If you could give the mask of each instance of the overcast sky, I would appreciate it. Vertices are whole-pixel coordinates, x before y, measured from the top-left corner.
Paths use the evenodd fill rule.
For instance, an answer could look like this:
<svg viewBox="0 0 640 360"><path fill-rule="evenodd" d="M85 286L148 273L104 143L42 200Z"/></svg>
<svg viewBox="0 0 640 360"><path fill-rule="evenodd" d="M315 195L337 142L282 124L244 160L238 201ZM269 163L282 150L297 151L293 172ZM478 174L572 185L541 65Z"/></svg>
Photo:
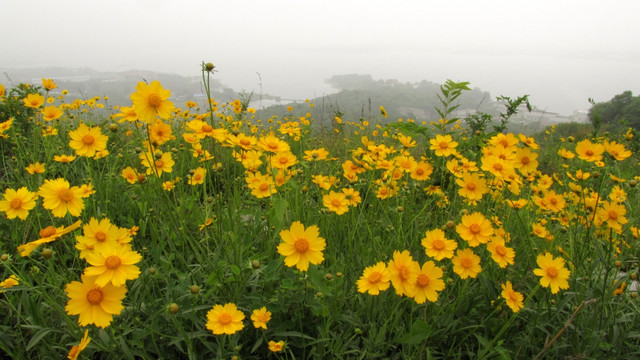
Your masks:
<svg viewBox="0 0 640 360"><path fill-rule="evenodd" d="M502 95L515 97L529 93L532 104L548 111L569 115L575 109L589 109L588 97L604 102L625 90L640 93L640 26L637 19L640 13L640 1L544 0L533 1L409 0L236 1L200 0L196 1L136 0L0 0L0 67L89 67L99 70L117 70L139 69L199 76L201 61L212 61L217 67L216 77L236 90L258 90L260 72L264 92L296 99L310 98L330 91L324 80L336 74L370 74L376 79L397 79L403 82L427 80L441 83L448 79L471 82L471 86L490 92L492 97Z"/></svg>

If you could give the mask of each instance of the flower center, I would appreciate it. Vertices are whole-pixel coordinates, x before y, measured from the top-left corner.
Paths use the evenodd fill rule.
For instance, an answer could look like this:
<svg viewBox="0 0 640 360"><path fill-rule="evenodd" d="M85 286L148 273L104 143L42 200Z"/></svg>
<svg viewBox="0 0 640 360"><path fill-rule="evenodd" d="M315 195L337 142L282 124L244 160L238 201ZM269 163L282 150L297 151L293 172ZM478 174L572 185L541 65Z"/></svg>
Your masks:
<svg viewBox="0 0 640 360"><path fill-rule="evenodd" d="M163 160L159 159L155 161L154 164L156 168L163 168L165 163L164 162Z"/></svg>
<svg viewBox="0 0 640 360"><path fill-rule="evenodd" d="M241 139L239 143L243 146L249 146L251 145L251 141L247 139Z"/></svg>
<svg viewBox="0 0 640 360"><path fill-rule="evenodd" d="M286 164L288 161L289 160L285 157L281 157L279 160L280 163L282 164Z"/></svg>
<svg viewBox="0 0 640 360"><path fill-rule="evenodd" d="M219 316L219 322L224 325L231 323L232 319L232 317L231 315L227 313L224 313Z"/></svg>
<svg viewBox="0 0 640 360"><path fill-rule="evenodd" d="M594 155L594 152L591 150L587 150L585 153L586 155L590 157Z"/></svg>
<svg viewBox="0 0 640 360"><path fill-rule="evenodd" d="M55 234L56 234L57 231L55 227L51 226L47 226L39 231L39 236L42 238L50 237L51 236Z"/></svg>
<svg viewBox="0 0 640 360"><path fill-rule="evenodd" d="M443 240L439 239L437 239L432 242L432 247L436 250L441 250L445 248L445 244Z"/></svg>
<svg viewBox="0 0 640 360"><path fill-rule="evenodd" d="M153 93L148 96L148 103L150 107L156 108L160 107L162 103L162 100L158 94Z"/></svg>
<svg viewBox="0 0 640 360"><path fill-rule="evenodd" d="M468 183L466 186L467 189L471 191L475 190L476 186L474 183Z"/></svg>
<svg viewBox="0 0 640 360"><path fill-rule="evenodd" d="M616 220L618 216L618 214L615 210L611 209L613 210L609 210L608 213L609 219Z"/></svg>
<svg viewBox="0 0 640 360"><path fill-rule="evenodd" d="M73 193L70 189L61 189L60 191L59 189L58 195L61 200L65 202L69 202L70 201L74 198Z"/></svg>
<svg viewBox="0 0 640 360"><path fill-rule="evenodd" d="M552 278L554 278L558 276L558 271L555 267L551 266L549 267L548 267L546 271L548 276Z"/></svg>
<svg viewBox="0 0 640 360"><path fill-rule="evenodd" d="M528 157L524 156L521 159L521 163L524 165L528 164L530 161L530 159Z"/></svg>
<svg viewBox="0 0 640 360"><path fill-rule="evenodd" d="M381 277L381 273L379 272L375 272L371 274L367 278L370 283L375 283L379 281L380 281Z"/></svg>
<svg viewBox="0 0 640 360"><path fill-rule="evenodd" d="M440 142L439 145L440 149L447 149L449 146L448 142Z"/></svg>
<svg viewBox="0 0 640 360"><path fill-rule="evenodd" d="M98 231L95 235L96 240L98 240L100 242L104 242L106 239L106 234L104 232L100 231Z"/></svg>
<svg viewBox="0 0 640 360"><path fill-rule="evenodd" d="M474 234L476 234L480 232L481 230L481 228L479 224L475 223L470 226L470 231Z"/></svg>
<svg viewBox="0 0 640 360"><path fill-rule="evenodd" d="M121 260L118 256L114 255L112 255L107 258L105 262L105 266L109 269L113 269L118 268L121 264Z"/></svg>
<svg viewBox="0 0 640 360"><path fill-rule="evenodd" d="M82 142L87 145L89 145L93 144L95 140L93 136L89 134L82 136Z"/></svg>
<svg viewBox="0 0 640 360"><path fill-rule="evenodd" d="M406 266L402 266L399 270L399 275L402 280L406 280L408 279L410 275L410 271L408 267Z"/></svg>
<svg viewBox="0 0 640 360"><path fill-rule="evenodd" d="M301 253L306 252L309 248L309 244L307 240L305 239L300 239L296 241L294 245L297 252Z"/></svg>
<svg viewBox="0 0 640 360"><path fill-rule="evenodd" d="M417 280L417 284L418 286L423 288L429 285L430 281L429 277L427 275L423 274L419 274Z"/></svg>
<svg viewBox="0 0 640 360"><path fill-rule="evenodd" d="M498 163L495 163L493 166L494 170L499 171L501 171L503 168L502 164Z"/></svg>
<svg viewBox="0 0 640 360"><path fill-rule="evenodd" d="M15 198L11 200L10 205L11 208L16 209L16 210L21 208L22 206L22 200L19 198Z"/></svg>
<svg viewBox="0 0 640 360"><path fill-rule="evenodd" d="M260 183L259 189L262 191L267 191L269 187L270 186L266 183L262 183L261 185Z"/></svg>
<svg viewBox="0 0 640 360"><path fill-rule="evenodd" d="M424 173L424 170L420 168L419 168L417 169L416 170L416 174L421 175Z"/></svg>
<svg viewBox="0 0 640 360"><path fill-rule="evenodd" d="M335 207L340 207L341 205L341 201L338 199L333 199L332 201L332 205Z"/></svg>
<svg viewBox="0 0 640 360"><path fill-rule="evenodd" d="M97 288L91 290L87 293L86 298L89 303L93 305L97 305L100 304L103 298L103 294L101 290Z"/></svg>
<svg viewBox="0 0 640 360"><path fill-rule="evenodd" d="M461 265L466 269L468 269L472 267L473 266L473 262L471 258L467 257L463 257L465 258L461 259Z"/></svg>
<svg viewBox="0 0 640 360"><path fill-rule="evenodd" d="M507 252L506 253L506 248L503 246L499 246L501 245L497 246L495 250L497 254L501 256L505 256Z"/></svg>

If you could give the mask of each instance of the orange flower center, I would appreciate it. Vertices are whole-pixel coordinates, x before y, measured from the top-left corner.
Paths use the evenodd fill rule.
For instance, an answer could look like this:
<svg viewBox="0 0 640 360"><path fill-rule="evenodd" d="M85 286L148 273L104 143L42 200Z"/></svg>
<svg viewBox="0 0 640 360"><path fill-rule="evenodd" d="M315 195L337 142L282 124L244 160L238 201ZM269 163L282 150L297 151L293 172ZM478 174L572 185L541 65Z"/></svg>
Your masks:
<svg viewBox="0 0 640 360"><path fill-rule="evenodd" d="M309 248L309 242L305 239L300 239L296 241L294 245L297 252L301 253L306 252Z"/></svg>
<svg viewBox="0 0 640 360"><path fill-rule="evenodd" d="M267 191L269 187L269 184L265 183L261 183L263 184L260 184L259 189L262 191Z"/></svg>
<svg viewBox="0 0 640 360"><path fill-rule="evenodd" d="M475 223L471 225L470 228L469 227L471 233L475 234L479 233L481 230L481 226L479 224Z"/></svg>
<svg viewBox="0 0 640 360"><path fill-rule="evenodd" d="M530 159L528 158L529 157L523 156L520 161L521 161L522 164L525 165L529 163L530 161Z"/></svg>
<svg viewBox="0 0 640 360"><path fill-rule="evenodd" d="M243 146L249 146L251 145L251 141L247 139L242 139L238 142Z"/></svg>
<svg viewBox="0 0 640 360"><path fill-rule="evenodd" d="M274 150L278 149L278 144L274 142L270 142L267 146L269 149Z"/></svg>
<svg viewBox="0 0 640 360"><path fill-rule="evenodd" d="M376 271L376 272L371 273L367 278L370 283L375 283L379 281L380 281L382 275L381 273Z"/></svg>
<svg viewBox="0 0 640 360"><path fill-rule="evenodd" d="M154 164L156 168L163 168L165 164L165 162L163 160L159 159L155 161Z"/></svg>
<svg viewBox="0 0 640 360"><path fill-rule="evenodd" d="M226 325L232 322L232 317L231 315L227 313L224 313L220 315L218 320L221 324Z"/></svg>
<svg viewBox="0 0 640 360"><path fill-rule="evenodd" d="M15 198L11 200L10 205L11 208L16 209L16 210L21 208L22 206L22 200L19 198Z"/></svg>
<svg viewBox="0 0 640 360"><path fill-rule="evenodd" d="M494 170L499 171L501 171L503 168L502 164L498 163L495 163L493 166Z"/></svg>
<svg viewBox="0 0 640 360"><path fill-rule="evenodd" d="M332 201L332 205L335 207L339 207L341 206L341 202L340 199L333 199Z"/></svg>
<svg viewBox="0 0 640 360"><path fill-rule="evenodd" d="M556 205L558 202L559 201L555 198L552 198L549 200L552 205Z"/></svg>
<svg viewBox="0 0 640 360"><path fill-rule="evenodd" d="M69 202L70 201L74 198L73 193L70 189L60 189L58 192L59 199L65 202Z"/></svg>
<svg viewBox="0 0 640 360"><path fill-rule="evenodd" d="M47 226L39 231L39 235L41 238L45 238L53 235L56 234L57 231L55 227L51 226Z"/></svg>
<svg viewBox="0 0 640 360"><path fill-rule="evenodd" d="M408 267L406 266L401 266L401 268L399 270L399 276L402 280L406 280L408 279L410 275L410 271Z"/></svg>
<svg viewBox="0 0 640 360"><path fill-rule="evenodd" d="M418 286L423 288L429 285L430 281L429 277L427 275L423 274L419 274L417 280L417 284Z"/></svg>
<svg viewBox="0 0 640 360"><path fill-rule="evenodd" d="M472 267L473 266L473 262L471 258L469 257L465 257L461 259L461 265L466 269L468 269Z"/></svg>
<svg viewBox="0 0 640 360"><path fill-rule="evenodd" d="M435 239L432 243L432 247L436 250L441 250L445 248L445 244L443 240L439 239Z"/></svg>
<svg viewBox="0 0 640 360"><path fill-rule="evenodd" d="M280 159L279 157L279 161L281 164L285 164L288 163L288 158L286 157L281 157Z"/></svg>
<svg viewBox="0 0 640 360"><path fill-rule="evenodd" d="M121 260L118 256L114 255L112 255L107 258L105 262L105 266L109 269L113 269L118 268L121 264Z"/></svg>
<svg viewBox="0 0 640 360"><path fill-rule="evenodd" d="M441 150L442 148L443 150L448 148L449 146L448 142L444 142L444 141L438 144Z"/></svg>
<svg viewBox="0 0 640 360"><path fill-rule="evenodd" d="M82 136L82 142L87 145L89 145L93 144L95 140L93 136L89 134Z"/></svg>
<svg viewBox="0 0 640 360"><path fill-rule="evenodd" d="M416 174L418 175L422 175L424 172L424 170L420 168L416 169Z"/></svg>
<svg viewBox="0 0 640 360"><path fill-rule="evenodd" d="M498 245L495 250L497 254L501 256L501 257L506 255L507 252L505 247Z"/></svg>
<svg viewBox="0 0 640 360"><path fill-rule="evenodd" d="M91 290L87 293L86 298L89 303L93 305L97 305L100 304L103 298L103 294L101 290L97 288Z"/></svg>
<svg viewBox="0 0 640 360"><path fill-rule="evenodd" d="M609 219L614 220L616 220L618 216L618 213L614 210L612 209L608 211L608 213Z"/></svg>
<svg viewBox="0 0 640 360"><path fill-rule="evenodd" d="M475 190L476 186L475 184L471 182L472 183L467 183L466 188L471 191Z"/></svg>
<svg viewBox="0 0 640 360"><path fill-rule="evenodd" d="M554 278L558 276L558 271L555 267L551 266L549 266L546 271L548 276L552 278Z"/></svg>
<svg viewBox="0 0 640 360"><path fill-rule="evenodd" d="M585 153L586 155L590 157L594 155L594 152L591 150L587 150Z"/></svg>
<svg viewBox="0 0 640 360"><path fill-rule="evenodd" d="M162 102L162 100L158 94L153 93L148 96L148 105L154 108L157 108L161 106Z"/></svg>
<svg viewBox="0 0 640 360"><path fill-rule="evenodd" d="M100 242L104 242L106 239L106 234L104 232L100 231L98 231L95 235L96 240L98 240Z"/></svg>

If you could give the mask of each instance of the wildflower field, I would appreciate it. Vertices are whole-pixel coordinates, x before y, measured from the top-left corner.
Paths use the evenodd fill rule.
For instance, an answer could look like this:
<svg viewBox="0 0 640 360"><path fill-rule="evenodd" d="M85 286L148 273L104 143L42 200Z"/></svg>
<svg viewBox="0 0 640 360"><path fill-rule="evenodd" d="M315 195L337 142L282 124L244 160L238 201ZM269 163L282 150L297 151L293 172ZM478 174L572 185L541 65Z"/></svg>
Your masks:
<svg viewBox="0 0 640 360"><path fill-rule="evenodd" d="M0 85L0 350L6 358L185 359L438 359L514 359L519 358L616 359L640 357L640 301L638 297L640 194L640 142L633 128L560 136L553 127L535 137L505 132L506 116L501 127L451 118L458 97L468 90L467 83L447 82L441 86L439 115L434 121L390 120L383 107L372 119L345 119L334 113L329 124L318 124L314 104L308 100L306 114L287 109L281 116L262 119L242 100L173 103L170 91L157 81L141 82L131 89L131 103L111 105L106 98L71 99L49 78L40 84ZM209 95L214 66L202 63L203 86Z"/></svg>

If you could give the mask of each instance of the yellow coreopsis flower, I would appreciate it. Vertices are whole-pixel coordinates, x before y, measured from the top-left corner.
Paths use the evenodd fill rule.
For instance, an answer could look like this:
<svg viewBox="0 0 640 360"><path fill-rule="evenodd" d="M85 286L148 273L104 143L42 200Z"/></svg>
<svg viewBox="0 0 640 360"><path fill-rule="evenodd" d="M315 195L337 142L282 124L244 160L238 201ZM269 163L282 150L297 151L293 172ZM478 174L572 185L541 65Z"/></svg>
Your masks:
<svg viewBox="0 0 640 360"><path fill-rule="evenodd" d="M235 304L231 303L228 303L224 305L214 305L212 309L207 314L207 320L206 328L212 331L214 335L226 334L231 335L244 328L243 320L245 316L242 312L238 310Z"/></svg>
<svg viewBox="0 0 640 360"><path fill-rule="evenodd" d="M125 285L126 280L133 280L139 277L140 271L136 264L142 260L142 256L138 252L131 250L129 246L115 245L111 243L91 253L87 253L85 259L91 266L85 268L84 275L96 276L95 283L99 286L104 286L109 283L115 286Z"/></svg>
<svg viewBox="0 0 640 360"><path fill-rule="evenodd" d="M285 169L289 168L294 165L299 161L294 154L290 152L281 152L267 158L271 167L278 169Z"/></svg>
<svg viewBox="0 0 640 360"><path fill-rule="evenodd" d="M379 262L376 264L365 268L362 275L356 283L360 293L368 292L371 295L379 295L380 291L383 291L389 288L390 284L391 276L384 262Z"/></svg>
<svg viewBox="0 0 640 360"><path fill-rule="evenodd" d="M505 299L506 303L513 312L517 312L524 307L523 301L524 299L523 295L519 292L513 290L511 282L507 281L505 284L501 285L502 291L501 296Z"/></svg>
<svg viewBox="0 0 640 360"><path fill-rule="evenodd" d="M43 207L51 211L54 216L62 218L68 213L74 216L79 216L84 208L84 203L82 199L84 196L83 190L77 186L70 186L69 182L63 178L59 178L54 180L45 180L43 185L39 189L38 193L43 199Z"/></svg>
<svg viewBox="0 0 640 360"><path fill-rule="evenodd" d="M329 152L323 148L317 148L319 149L307 150L303 153L305 153L304 160L309 161L318 161L327 159Z"/></svg>
<svg viewBox="0 0 640 360"><path fill-rule="evenodd" d="M426 231L425 236L421 241L422 245L425 249L426 255L431 257L438 261L445 258L449 258L453 257L453 252L457 247L457 243L454 241L446 238L444 231L440 229L433 229L435 230Z"/></svg>
<svg viewBox="0 0 640 360"><path fill-rule="evenodd" d="M596 144L592 143L587 138L577 143L575 150L579 158L589 162L599 161L602 160L603 154L606 148L601 144L596 143Z"/></svg>
<svg viewBox="0 0 640 360"><path fill-rule="evenodd" d="M330 193L323 196L323 205L328 209L336 214L341 215L347 212L349 208L349 202L346 198L346 195L342 192L337 192L331 191Z"/></svg>
<svg viewBox="0 0 640 360"><path fill-rule="evenodd" d="M6 189L2 200L0 200L0 212L4 212L8 219L20 218L21 220L25 220L29 211L35 207L37 197L36 193L29 191L26 187L22 187L16 190L12 189Z"/></svg>
<svg viewBox="0 0 640 360"><path fill-rule="evenodd" d="M270 320L272 315L272 313L265 308L267 307L263 307L259 309L257 309L252 312L251 319L255 328L262 328L266 330L267 328L267 324Z"/></svg>
<svg viewBox="0 0 640 360"><path fill-rule="evenodd" d="M276 186L271 176L267 174L268 175L256 174L250 173L245 180L249 185L250 190L251 188L251 194L258 198L262 198L269 197L273 194L277 192Z"/></svg>
<svg viewBox="0 0 640 360"><path fill-rule="evenodd" d="M63 111L59 108L55 106L48 106L41 110L41 112L43 116L43 120L48 121L52 121L59 118L63 115Z"/></svg>
<svg viewBox="0 0 640 360"><path fill-rule="evenodd" d="M84 124L80 124L76 130L68 132L70 137L69 146L75 150L76 154L80 156L93 157L96 153L96 151L101 151L106 149L108 137L102 133L100 127L89 127Z"/></svg>
<svg viewBox="0 0 640 360"><path fill-rule="evenodd" d="M274 154L282 152L289 152L290 148L289 144L282 140L276 137L273 133L269 133L269 134L259 139L257 144L259 149L264 151L269 152Z"/></svg>
<svg viewBox="0 0 640 360"><path fill-rule="evenodd" d="M441 136L443 135L436 135L435 139L430 139L430 145L431 143L430 149L435 151L435 156L448 156L456 153L456 148L458 144L455 140L454 142L450 135Z"/></svg>
<svg viewBox="0 0 640 360"><path fill-rule="evenodd" d="M456 230L462 239L468 242L469 246L474 247L478 246L481 243L487 243L494 231L490 221L479 212L475 212L475 213L463 216L460 224L457 225Z"/></svg>
<svg viewBox="0 0 640 360"><path fill-rule="evenodd" d="M465 172L460 179L456 179L456 183L461 187L458 190L459 195L460 195L471 201L477 201L481 200L484 194L488 192L488 189L486 185L486 181L477 173L473 173L473 174Z"/></svg>
<svg viewBox="0 0 640 360"><path fill-rule="evenodd" d="M176 138L172 134L172 129L170 125L165 123L160 120L156 120L149 128L149 136L152 143L157 146L161 145L166 142Z"/></svg>
<svg viewBox="0 0 640 360"><path fill-rule="evenodd" d="M421 161L419 162L418 162L415 168L411 171L410 176L413 179L419 181L424 181L428 180L433 172L434 169L432 165L425 161Z"/></svg>
<svg viewBox="0 0 640 360"><path fill-rule="evenodd" d="M76 159L76 156L74 155L68 155L62 154L64 155L54 155L53 160L57 162L64 163L68 163Z"/></svg>
<svg viewBox="0 0 640 360"><path fill-rule="evenodd" d="M153 174L159 177L161 176L163 172L172 173L172 168L175 163L170 152L158 152L155 154L160 154L160 156L156 156L153 154L148 152L140 154L141 164L147 168L146 173L148 175Z"/></svg>
<svg viewBox="0 0 640 360"><path fill-rule="evenodd" d="M122 177L126 179L127 182L131 184L135 184L136 183L138 179L138 172L131 167L129 166L122 170L121 175Z"/></svg>
<svg viewBox="0 0 640 360"><path fill-rule="evenodd" d="M28 173L32 175L35 174L40 174L45 172L45 164L39 163L40 162L35 162L35 163L28 165L25 169Z"/></svg>
<svg viewBox="0 0 640 360"><path fill-rule="evenodd" d="M113 319L113 315L118 315L124 308L121 302L127 291L125 286L116 287L110 284L103 287L99 286L95 283L96 276L81 275L82 282L73 281L66 286L65 291L69 299L65 308L68 315L79 315L79 325L84 326L92 324L102 328L108 327Z"/></svg>
<svg viewBox="0 0 640 360"><path fill-rule="evenodd" d="M43 244L48 243L53 241L59 237L68 233L78 228L82 225L82 221L78 220L73 224L68 227L61 226L57 228L52 226L44 227L46 228L41 229L39 233L40 239L21 245L17 248L20 253L22 257L28 256L39 246Z"/></svg>
<svg viewBox="0 0 640 360"><path fill-rule="evenodd" d="M626 213L626 207L622 204L614 203L616 202L603 201L600 207L596 210L596 223L599 225L605 223L611 228L615 230L621 230L623 225L628 223L628 219L625 217Z"/></svg>
<svg viewBox="0 0 640 360"><path fill-rule="evenodd" d="M58 87L54 80L52 79L48 79L42 78L42 84L44 88L48 91L54 89Z"/></svg>
<svg viewBox="0 0 640 360"><path fill-rule="evenodd" d="M19 279L14 275L10 275L9 277L2 281L0 281L0 289L4 289L19 285ZM5 291L0 290L0 293L2 293Z"/></svg>
<svg viewBox="0 0 640 360"><path fill-rule="evenodd" d="M162 119L168 119L175 108L174 104L168 100L171 95L170 91L163 88L159 81L154 81L148 85L143 82L139 82L136 87L136 92L131 94L131 98L134 110L139 120L151 124L159 117Z"/></svg>
<svg viewBox="0 0 640 360"><path fill-rule="evenodd" d="M453 268L454 272L459 275L461 279L465 279L469 277L474 278L481 272L482 268L480 264L480 257L475 254L471 249L467 248L468 249L461 249L457 251L455 256L452 258Z"/></svg>
<svg viewBox="0 0 640 360"><path fill-rule="evenodd" d="M420 269L420 265L412 259L409 251L405 250L401 252L394 250L393 259L389 261L388 269L391 276L391 281L397 295L401 296L404 295L411 297L415 294L416 288L416 282Z"/></svg>
<svg viewBox="0 0 640 360"><path fill-rule="evenodd" d="M188 178L188 184L190 185L194 185L203 184L206 174L207 170L201 167L197 167L199 168L195 169L193 175L189 175Z"/></svg>
<svg viewBox="0 0 640 360"><path fill-rule="evenodd" d="M541 277L540 284L544 287L550 287L553 294L556 294L561 289L569 289L568 279L571 273L565 266L565 260L559 257L555 258L549 253L548 253L538 255L537 262L539 268L533 270L534 274Z"/></svg>
<svg viewBox="0 0 640 360"><path fill-rule="evenodd" d="M506 247L504 238L496 235L487 245L487 249L491 254L492 258L501 268L505 268L509 264L514 264L515 253L514 248Z"/></svg>
<svg viewBox="0 0 640 360"><path fill-rule="evenodd" d="M91 340L91 339L88 335L88 330L85 330L84 336L83 337L78 345L74 345L70 350L68 355L68 359L71 360L77 360L78 357L81 352L87 347Z"/></svg>
<svg viewBox="0 0 640 360"><path fill-rule="evenodd" d="M321 263L325 259L322 252L326 246L325 239L319 236L319 228L315 225L310 226L305 229L302 223L294 221L289 230L281 230L280 235L282 241L277 248L279 254L285 256L285 265L289 267L296 266L299 271L307 271L310 263L317 265Z"/></svg>
<svg viewBox="0 0 640 360"><path fill-rule="evenodd" d="M24 106L32 108L38 108L44 104L44 98L42 95L38 94L28 94L26 98L23 99L23 102Z"/></svg>
<svg viewBox="0 0 640 360"><path fill-rule="evenodd" d="M421 304L426 301L435 302L438 300L438 292L442 291L445 287L444 281L442 280L443 272L441 268L436 266L433 261L428 261L423 264L417 276L415 286L416 290L413 297L416 303Z"/></svg>
<svg viewBox="0 0 640 360"><path fill-rule="evenodd" d="M107 248L118 246L121 241L119 241L123 236L120 232L120 228L112 224L108 218L103 219L99 221L92 217L89 222L83 226L83 235L76 236L76 248L81 251L80 258L85 258L90 253L96 251L100 252Z"/></svg>
<svg viewBox="0 0 640 360"><path fill-rule="evenodd" d="M268 347L271 352L280 352L284 349L285 343L284 341L280 341L276 342L272 340L270 340L268 344Z"/></svg>

